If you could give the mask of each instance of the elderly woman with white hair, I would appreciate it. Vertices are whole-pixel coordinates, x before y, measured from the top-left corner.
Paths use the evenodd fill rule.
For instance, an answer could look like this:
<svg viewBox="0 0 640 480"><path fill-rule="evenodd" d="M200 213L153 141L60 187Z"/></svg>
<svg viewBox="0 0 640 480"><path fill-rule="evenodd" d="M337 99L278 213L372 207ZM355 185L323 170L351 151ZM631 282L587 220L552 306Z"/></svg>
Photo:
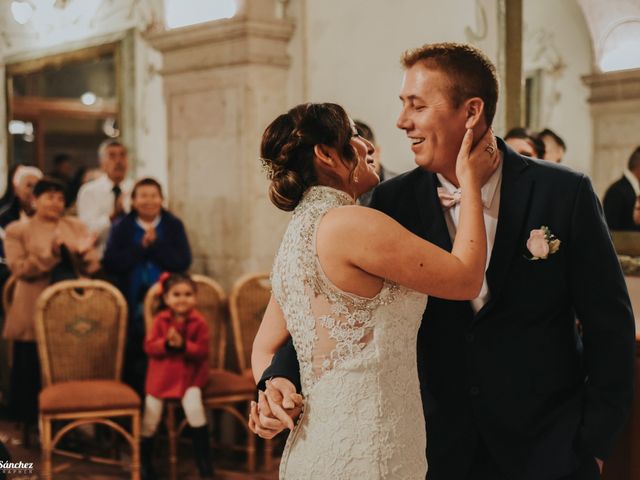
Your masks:
<svg viewBox="0 0 640 480"><path fill-rule="evenodd" d="M6 186L8 190L12 186L13 195L10 201L0 209L0 293L10 274L5 260L4 241L6 236L5 231L7 225L17 220L24 219L32 216L34 211L33 202L33 189L35 185L43 176L42 171L35 167L31 166L18 165L11 179L11 184Z"/></svg>

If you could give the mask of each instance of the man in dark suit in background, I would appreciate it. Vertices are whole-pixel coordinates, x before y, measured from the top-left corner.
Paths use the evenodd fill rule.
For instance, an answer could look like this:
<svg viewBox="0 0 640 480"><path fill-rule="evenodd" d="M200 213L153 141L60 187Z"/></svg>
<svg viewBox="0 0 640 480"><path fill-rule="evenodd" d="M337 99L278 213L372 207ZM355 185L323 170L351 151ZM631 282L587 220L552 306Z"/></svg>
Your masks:
<svg viewBox="0 0 640 480"><path fill-rule="evenodd" d="M426 419L428 480L589 480L599 478L603 460L610 454L616 435L622 428L631 406L635 347L635 325L626 287L599 204L587 176L551 163L520 156L498 138L502 164L482 189L489 254L485 280L479 297L470 302L429 298L417 341L419 371ZM406 70L400 97L404 106L396 125L407 133L418 168L387 181L375 189L371 206L385 212L416 234L450 251L456 231L459 206L456 201L459 186L455 173L456 156L466 128L473 128L476 140L491 126L499 93L494 67L482 52L468 45L446 43L429 45L406 53L402 59ZM266 393L276 401L292 392L298 376L295 351L290 342L277 353L262 379L272 378ZM460 105L474 105L482 114L473 125L469 118L479 116ZM261 394L261 421L270 414ZM576 329L576 316L582 323L582 337Z"/></svg>
<svg viewBox="0 0 640 480"><path fill-rule="evenodd" d="M633 212L636 199L640 194L640 146L635 149L629 158L627 167L623 173L623 176L609 187L606 192L603 201L604 212L609 229L613 231L640 231L640 226L635 224L633 220Z"/></svg>

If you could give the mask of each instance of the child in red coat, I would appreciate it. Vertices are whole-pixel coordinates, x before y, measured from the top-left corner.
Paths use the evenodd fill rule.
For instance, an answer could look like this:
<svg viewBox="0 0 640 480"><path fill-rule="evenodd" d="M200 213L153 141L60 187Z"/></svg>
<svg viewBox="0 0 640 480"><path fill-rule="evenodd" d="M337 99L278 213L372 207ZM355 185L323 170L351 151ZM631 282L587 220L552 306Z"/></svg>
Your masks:
<svg viewBox="0 0 640 480"><path fill-rule="evenodd" d="M193 431L194 455L201 478L213 478L210 456L209 439L206 416L202 400L202 388L206 385L208 378L208 365L209 335L207 323L201 314L195 309L196 297L196 285L188 275L164 273L160 278L162 299L165 308L155 316L152 328L145 338L144 349L149 357L149 361L146 380L146 393L141 435L142 439L141 448L142 472L143 480L151 480L156 478L151 459L152 451L152 441L162 417L163 399L181 399L187 421Z"/></svg>

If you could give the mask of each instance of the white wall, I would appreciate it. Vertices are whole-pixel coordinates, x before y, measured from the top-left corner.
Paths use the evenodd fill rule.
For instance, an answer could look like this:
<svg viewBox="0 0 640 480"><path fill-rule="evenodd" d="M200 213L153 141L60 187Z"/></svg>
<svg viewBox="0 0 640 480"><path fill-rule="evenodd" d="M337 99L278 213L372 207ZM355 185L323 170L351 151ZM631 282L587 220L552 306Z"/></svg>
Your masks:
<svg viewBox="0 0 640 480"><path fill-rule="evenodd" d="M297 19L296 31L290 45L292 64L288 90L290 106L305 101L332 101L344 105L352 116L365 121L373 127L382 151L383 162L392 170L401 171L413 168L412 156L402 133L394 126L400 105L397 97L402 75L399 57L405 49L431 42L450 41L474 43L485 51L501 70L502 64L498 52L498 0L452 0L445 2L434 0L371 1L367 0L291 0L288 14ZM524 0L525 44L524 49L525 69L539 67L549 70L544 76L541 127L547 126L557 131L567 141L568 149L566 164L587 173L591 172L591 128L586 89L579 78L591 72L591 42L582 14L575 0ZM561 71L554 70L556 56L562 61ZM499 134L504 134L498 117L494 126ZM471 38L469 28L481 37Z"/></svg>
<svg viewBox="0 0 640 480"><path fill-rule="evenodd" d="M342 104L353 117L365 121L373 128L382 151L382 160L390 169L398 172L414 168L413 158L404 135L394 125L401 106L398 97L402 74L400 56L403 51L429 42L448 41L466 42L465 26L476 26L476 11L473 3L468 0L406 0L384 1L358 0L305 0L292 0L289 15L300 15L290 49L293 61L290 94L291 106L302 101L321 102L329 101ZM486 52L495 59L493 52Z"/></svg>
<svg viewBox="0 0 640 480"><path fill-rule="evenodd" d="M541 123L540 128L548 127L560 135L567 143L567 153L564 161L566 165L588 174L592 174L592 125L588 102L589 91L580 78L592 72L593 58L590 35L581 10L575 0L524 0L524 20L525 24L523 61L525 70L543 68Z"/></svg>
<svg viewBox="0 0 640 480"><path fill-rule="evenodd" d="M166 107L163 94L163 85L162 78L159 72L162 67L162 55L157 51L151 48L144 39L137 35L135 45L135 78L137 95L135 99L136 111L135 135L137 147L136 178L150 176L159 181L163 187L167 201L169 196Z"/></svg>

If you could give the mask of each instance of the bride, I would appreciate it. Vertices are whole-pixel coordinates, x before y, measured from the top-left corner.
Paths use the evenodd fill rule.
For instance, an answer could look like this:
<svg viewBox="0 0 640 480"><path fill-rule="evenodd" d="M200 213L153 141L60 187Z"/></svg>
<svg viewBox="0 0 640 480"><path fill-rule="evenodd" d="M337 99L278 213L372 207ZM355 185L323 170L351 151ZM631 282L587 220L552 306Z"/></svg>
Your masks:
<svg viewBox="0 0 640 480"><path fill-rule="evenodd" d="M373 166L373 145L358 134L352 121L338 104L303 104L276 118L264 132L260 152L271 182L269 193L272 202L280 209L294 212L272 267L272 295L253 345L252 368L257 382L277 351L291 336L299 361L304 404L302 413L287 440L280 467L280 479L425 479L427 467L425 458L426 438L416 359L416 337L429 294L446 299L468 300L476 297L482 285L487 251L480 188L499 163L491 130L472 149L473 133L468 129L461 146L455 170L462 192L459 225L451 254L413 234L379 211L354 205L358 196L378 185L379 180ZM252 405L250 428L257 430L256 406Z"/></svg>

